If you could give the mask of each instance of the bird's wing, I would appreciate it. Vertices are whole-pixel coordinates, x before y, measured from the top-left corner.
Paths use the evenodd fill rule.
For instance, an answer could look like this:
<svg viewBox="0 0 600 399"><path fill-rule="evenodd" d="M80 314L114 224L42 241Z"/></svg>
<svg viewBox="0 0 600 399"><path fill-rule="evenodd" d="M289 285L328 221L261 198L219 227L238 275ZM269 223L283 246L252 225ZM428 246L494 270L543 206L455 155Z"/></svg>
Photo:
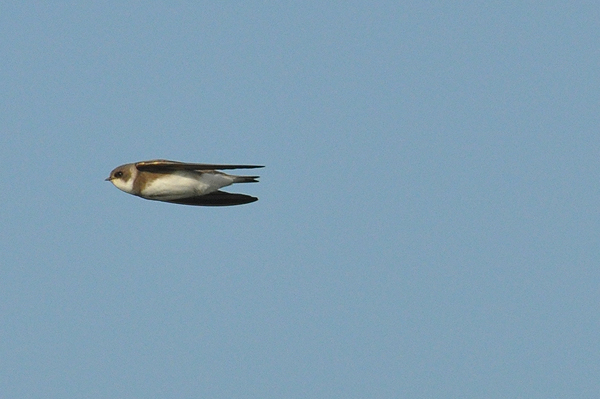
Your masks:
<svg viewBox="0 0 600 399"><path fill-rule="evenodd" d="M136 168L141 171L152 172L156 173L167 172L177 170L214 170L237 169L246 169L261 168L265 166L253 165L234 165L212 164L207 164L187 163L165 160L152 160L148 161L143 161L135 164Z"/></svg>
<svg viewBox="0 0 600 399"><path fill-rule="evenodd" d="M220 191L216 191L205 195L192 197L173 200L165 201L166 202L188 205L201 206L229 206L246 204L257 201L258 198L242 194L237 194Z"/></svg>

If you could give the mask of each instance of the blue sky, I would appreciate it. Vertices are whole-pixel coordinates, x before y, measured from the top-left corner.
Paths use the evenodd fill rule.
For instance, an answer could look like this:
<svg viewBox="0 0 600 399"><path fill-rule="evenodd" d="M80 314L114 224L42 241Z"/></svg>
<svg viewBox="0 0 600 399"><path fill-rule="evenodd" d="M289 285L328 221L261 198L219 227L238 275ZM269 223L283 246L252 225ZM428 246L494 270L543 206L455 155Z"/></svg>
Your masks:
<svg viewBox="0 0 600 399"><path fill-rule="evenodd" d="M0 5L0 164L3 170L0 203L0 396L8 398L146 398L268 398L595 397L600 388L598 183L600 55L598 45L600 6L563 2L483 2L457 5L451 2L64 2L53 4L23 1ZM229 208L189 207L149 201L124 194L103 180L116 165L155 158L192 162L265 164L260 183L229 188L260 197L257 203Z"/></svg>

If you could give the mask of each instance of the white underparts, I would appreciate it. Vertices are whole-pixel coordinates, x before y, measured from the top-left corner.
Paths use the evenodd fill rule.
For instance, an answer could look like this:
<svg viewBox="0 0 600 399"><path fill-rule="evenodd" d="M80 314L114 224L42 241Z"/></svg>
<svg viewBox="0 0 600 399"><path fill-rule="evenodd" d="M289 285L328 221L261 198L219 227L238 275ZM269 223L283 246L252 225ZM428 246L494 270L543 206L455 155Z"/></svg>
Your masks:
<svg viewBox="0 0 600 399"><path fill-rule="evenodd" d="M221 188L232 184L235 177L224 174L207 172L201 173L186 171L176 171L176 172L164 175L150 182L143 190L140 194L144 198L164 200L168 200L186 198L203 195L219 190Z"/></svg>

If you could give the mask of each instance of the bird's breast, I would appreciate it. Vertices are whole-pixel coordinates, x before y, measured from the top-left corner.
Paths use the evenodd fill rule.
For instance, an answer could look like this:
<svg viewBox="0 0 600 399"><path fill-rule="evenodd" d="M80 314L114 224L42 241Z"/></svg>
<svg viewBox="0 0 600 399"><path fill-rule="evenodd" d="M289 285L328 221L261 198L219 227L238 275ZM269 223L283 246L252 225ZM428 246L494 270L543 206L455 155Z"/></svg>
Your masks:
<svg viewBox="0 0 600 399"><path fill-rule="evenodd" d="M206 185L202 183L197 174L189 173L177 173L162 174L146 173L147 176L138 176L143 178L141 181L139 192L142 197L150 199L168 200L175 199L186 198L191 196L202 195L206 190Z"/></svg>

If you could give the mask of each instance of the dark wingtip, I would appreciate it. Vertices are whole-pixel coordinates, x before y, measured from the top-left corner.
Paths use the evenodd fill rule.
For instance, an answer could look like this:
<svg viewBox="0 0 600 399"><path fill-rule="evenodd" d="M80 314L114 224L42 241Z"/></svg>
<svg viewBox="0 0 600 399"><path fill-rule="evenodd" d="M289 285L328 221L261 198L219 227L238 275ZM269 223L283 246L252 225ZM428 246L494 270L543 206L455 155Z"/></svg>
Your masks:
<svg viewBox="0 0 600 399"><path fill-rule="evenodd" d="M165 201L184 205L205 206L228 206L241 205L256 202L259 198L243 194L231 193L221 191L217 191L212 193L200 196L182 199Z"/></svg>

